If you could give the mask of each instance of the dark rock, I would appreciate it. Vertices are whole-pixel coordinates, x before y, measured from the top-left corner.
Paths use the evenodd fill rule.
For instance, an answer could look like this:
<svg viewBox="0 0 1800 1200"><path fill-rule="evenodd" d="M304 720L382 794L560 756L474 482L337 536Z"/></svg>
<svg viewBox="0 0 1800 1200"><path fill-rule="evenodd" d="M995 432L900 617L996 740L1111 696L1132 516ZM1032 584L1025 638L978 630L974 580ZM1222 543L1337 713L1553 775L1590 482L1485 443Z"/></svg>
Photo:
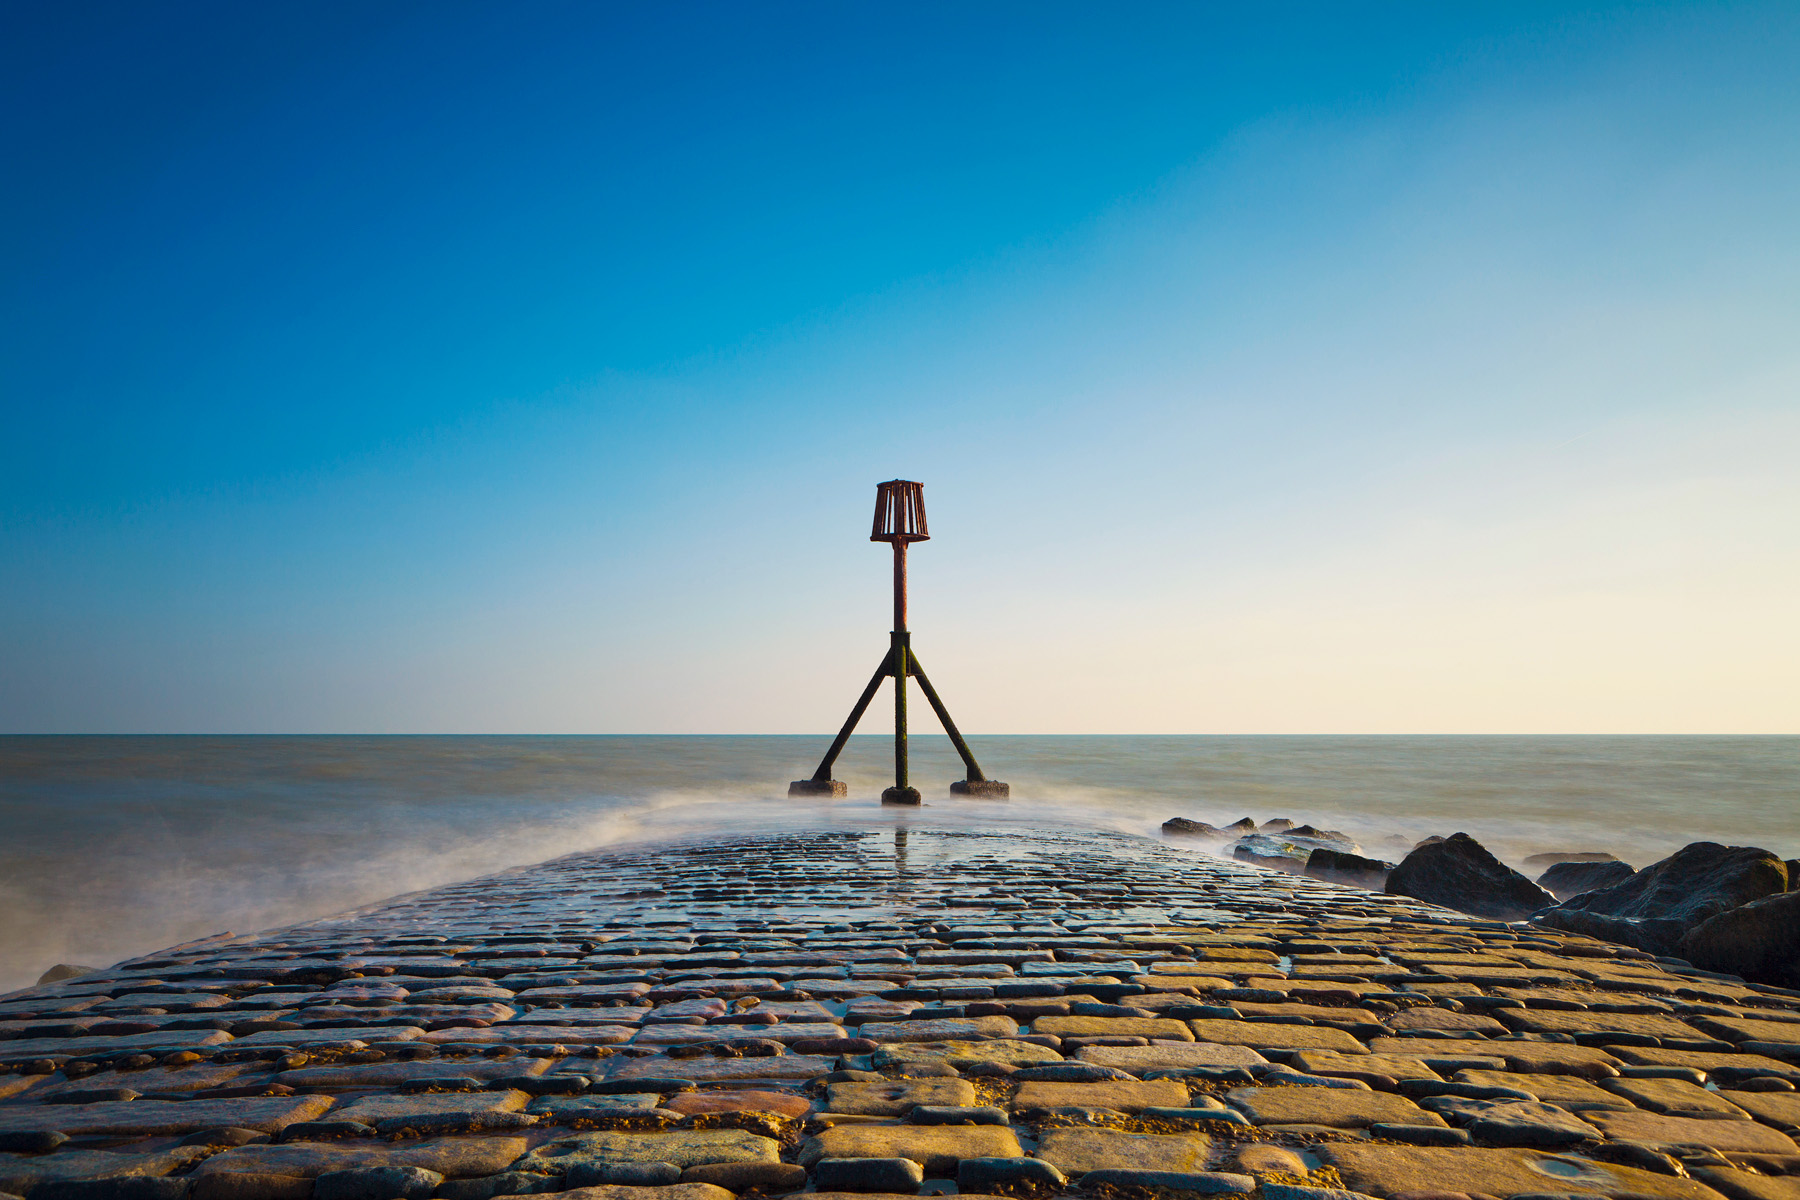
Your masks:
<svg viewBox="0 0 1800 1200"><path fill-rule="evenodd" d="M1340 882L1345 882L1375 890L1383 890L1388 875L1396 865L1346 851L1321 848L1313 850L1306 863L1305 873L1310 876Z"/></svg>
<svg viewBox="0 0 1800 1200"><path fill-rule="evenodd" d="M54 1131L16 1131L12 1132L0 1132L0 1151L30 1154L48 1153L69 1140L68 1135Z"/></svg>
<svg viewBox="0 0 1800 1200"><path fill-rule="evenodd" d="M1640 871L1620 884L1579 895L1539 919L1547 926L1619 942L1658 954L1671 954L1689 931L1713 916L1788 889L1786 862L1767 851L1752 847L1731 847L1699 841Z"/></svg>
<svg viewBox="0 0 1800 1200"><path fill-rule="evenodd" d="M1233 834L1204 822L1195 821L1183 818L1173 818L1162 823L1161 830L1164 837L1194 837L1224 840L1230 838Z"/></svg>
<svg viewBox="0 0 1800 1200"><path fill-rule="evenodd" d="M1337 843L1347 847L1355 847L1355 841L1341 831L1321 830L1307 824L1301 824L1285 831L1288 836L1313 838L1318 840Z"/></svg>
<svg viewBox="0 0 1800 1200"><path fill-rule="evenodd" d="M314 1200L425 1200L444 1180L444 1175L420 1167L388 1166L350 1169L324 1172L315 1177L313 1192Z"/></svg>
<svg viewBox="0 0 1800 1200"><path fill-rule="evenodd" d="M1679 944L1678 954L1702 969L1734 974L1756 982L1786 987L1800 987L1800 891L1790 891L1765 897L1709 918L1687 932Z"/></svg>
<svg viewBox="0 0 1800 1200"><path fill-rule="evenodd" d="M1615 856L1610 853L1601 851L1563 851L1534 854L1523 859L1523 866L1534 869L1542 869L1561 863L1599 863L1616 861Z"/></svg>
<svg viewBox="0 0 1800 1200"><path fill-rule="evenodd" d="M814 1178L818 1191L878 1192L916 1195L924 1179L921 1164L905 1158L829 1158L818 1161L814 1168Z"/></svg>
<svg viewBox="0 0 1800 1200"><path fill-rule="evenodd" d="M1229 848L1234 859L1295 873L1303 873L1313 852L1321 849L1358 854L1361 848L1350 841L1332 841L1290 833L1265 834L1260 832L1237 839Z"/></svg>
<svg viewBox="0 0 1800 1200"><path fill-rule="evenodd" d="M1236 831L1240 833L1254 832L1257 828L1256 822L1252 818L1245 817L1223 828L1228 831Z"/></svg>
<svg viewBox="0 0 1800 1200"><path fill-rule="evenodd" d="M1790 890L1800 890L1800 859L1785 860Z"/></svg>
<svg viewBox="0 0 1800 1200"><path fill-rule="evenodd" d="M1014 1195L1017 1191L1028 1191L1060 1189L1068 1182L1063 1173L1051 1163L1040 1159L1025 1157L1021 1158L973 1158L960 1160L957 1172L957 1186L961 1193Z"/></svg>
<svg viewBox="0 0 1800 1200"><path fill-rule="evenodd" d="M1538 878L1537 883L1559 900L1566 900L1586 892L1615 886L1630 878L1636 871L1628 864L1615 859L1604 861L1568 861L1553 865Z"/></svg>
<svg viewBox="0 0 1800 1200"><path fill-rule="evenodd" d="M366 1123L349 1120L296 1122L288 1124L279 1131L278 1140L282 1142L337 1140L335 1139L373 1137L376 1133L374 1127Z"/></svg>
<svg viewBox="0 0 1800 1200"><path fill-rule="evenodd" d="M1076 1083L1120 1081L1133 1081L1137 1077L1113 1067L1076 1061L1070 1061L1017 1069L1009 1074L1012 1079L1022 1082L1043 1082Z"/></svg>
<svg viewBox="0 0 1800 1200"><path fill-rule="evenodd" d="M1276 833L1288 831L1294 829L1294 822L1287 818L1276 818L1265 822L1256 828L1259 833Z"/></svg>
<svg viewBox="0 0 1800 1200"><path fill-rule="evenodd" d="M1408 896L1474 915L1503 920L1519 920L1554 904L1553 898L1522 875L1503 865L1476 840L1459 832L1448 839L1424 845L1412 852L1388 876L1384 891L1389 894Z"/></svg>
<svg viewBox="0 0 1800 1200"><path fill-rule="evenodd" d="M682 1170L673 1163L659 1161L655 1162L584 1162L573 1165L566 1172L563 1182L568 1189L609 1185L651 1187L672 1185L680 1182Z"/></svg>

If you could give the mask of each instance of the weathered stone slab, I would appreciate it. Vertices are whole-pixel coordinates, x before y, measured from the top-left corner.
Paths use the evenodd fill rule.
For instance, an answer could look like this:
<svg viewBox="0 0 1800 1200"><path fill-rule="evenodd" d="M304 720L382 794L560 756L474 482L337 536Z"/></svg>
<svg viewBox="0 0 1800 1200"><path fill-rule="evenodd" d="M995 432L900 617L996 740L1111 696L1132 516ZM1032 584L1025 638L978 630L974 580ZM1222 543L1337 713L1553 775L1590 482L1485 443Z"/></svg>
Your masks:
<svg viewBox="0 0 1800 1200"><path fill-rule="evenodd" d="M993 1062L1021 1066L1061 1061L1064 1057L1056 1051L1041 1045L1010 1039L995 1039L986 1041L958 1041L883 1045L872 1057L878 1067L933 1061L943 1062L953 1067L961 1068L980 1062Z"/></svg>
<svg viewBox="0 0 1800 1200"><path fill-rule="evenodd" d="M1327 1143L1312 1148L1323 1164L1336 1168L1349 1189L1379 1197L1422 1190L1496 1196L1560 1194L1634 1195L1680 1200L1723 1200L1715 1190L1693 1181L1633 1168L1522 1149L1453 1148Z"/></svg>
<svg viewBox="0 0 1800 1200"><path fill-rule="evenodd" d="M846 1032L840 1025L822 1022L783 1022L764 1025L734 1024L717 1024L702 1026L678 1024L655 1024L642 1027L631 1040L638 1046L688 1045L719 1041L748 1040L771 1040L785 1043L809 1039L844 1037Z"/></svg>
<svg viewBox="0 0 1800 1200"><path fill-rule="evenodd" d="M1200 1043L1138 1047L1084 1046L1075 1053L1078 1060L1110 1067L1140 1075L1152 1070L1177 1070L1204 1067L1247 1066L1267 1061L1263 1055L1247 1046Z"/></svg>
<svg viewBox="0 0 1800 1200"><path fill-rule="evenodd" d="M1062 1037L1138 1037L1182 1041L1193 1041L1193 1034L1182 1021L1168 1018L1097 1017L1081 1016L1053 1016L1038 1017L1032 1024L1032 1032Z"/></svg>
<svg viewBox="0 0 1800 1200"><path fill-rule="evenodd" d="M1477 1070L1464 1070L1456 1073L1454 1080L1485 1087L1514 1088L1531 1093L1540 1100L1576 1112L1587 1110L1629 1110L1634 1106L1622 1095L1602 1088L1577 1075ZM1618 1080L1609 1080L1609 1087Z"/></svg>
<svg viewBox="0 0 1800 1200"><path fill-rule="evenodd" d="M1709 1036L1670 1015L1602 1012L1576 1012L1535 1009L1501 1009L1501 1017L1509 1027L1520 1032L1586 1034L1615 1032L1662 1038L1704 1040Z"/></svg>
<svg viewBox="0 0 1800 1200"><path fill-rule="evenodd" d="M1640 1141L1659 1146L1702 1145L1724 1152L1788 1154L1800 1154L1800 1146L1784 1134L1757 1122L1746 1120L1713 1120L1671 1116L1642 1112L1611 1113L1595 1112L1584 1115L1609 1138Z"/></svg>
<svg viewBox="0 0 1800 1200"><path fill-rule="evenodd" d="M525 1022L508 1022L484 1028L448 1028L424 1034L424 1040L433 1043L523 1043L608 1045L628 1043L638 1031L630 1026L598 1025L554 1025Z"/></svg>
<svg viewBox="0 0 1800 1200"><path fill-rule="evenodd" d="M1144 1134L1098 1129L1059 1128L1045 1131L1035 1155L1047 1161L1073 1179L1091 1170L1118 1169L1187 1172L1205 1170L1211 1142L1203 1133Z"/></svg>
<svg viewBox="0 0 1800 1200"><path fill-rule="evenodd" d="M607 1072L607 1080L621 1080L674 1077L704 1082L711 1081L770 1079L808 1079L823 1075L834 1069L835 1059L816 1056L786 1054L759 1058L698 1058L673 1060L657 1057L612 1061L619 1063Z"/></svg>
<svg viewBox="0 0 1800 1200"><path fill-rule="evenodd" d="M1013 1038L1019 1031L1017 1022L999 1015L967 1018L933 1018L921 1020L889 1022L868 1022L860 1027L858 1035L884 1042L925 1042L964 1041L982 1038ZM839 1031L807 1036L842 1036Z"/></svg>
<svg viewBox="0 0 1800 1200"><path fill-rule="evenodd" d="M779 1144L771 1139L739 1130L683 1130L651 1133L596 1132L576 1134L546 1142L519 1159L514 1167L522 1171L561 1174L574 1165L620 1163L669 1162L680 1168L716 1163L779 1161Z"/></svg>
<svg viewBox="0 0 1800 1200"><path fill-rule="evenodd" d="M213 1046L234 1040L230 1034L221 1030L158 1030L134 1034L99 1037L50 1038L20 1038L0 1041L0 1060L12 1062L35 1058L93 1057L108 1058L139 1051L162 1052L191 1047Z"/></svg>
<svg viewBox="0 0 1800 1200"><path fill-rule="evenodd" d="M304 1142L276 1145L248 1145L229 1149L205 1160L194 1171L195 1176L229 1173L312 1178L324 1172L372 1167L407 1166L431 1170L452 1179L495 1175L528 1151L526 1138L514 1136L485 1136L438 1139L371 1146Z"/></svg>
<svg viewBox="0 0 1800 1200"><path fill-rule="evenodd" d="M1684 1050L1644 1047L1619 1046L1610 1048L1618 1059L1634 1065L1677 1066L1691 1067L1709 1074L1718 1072L1761 1073L1780 1075L1800 1075L1800 1069L1776 1059L1758 1054Z"/></svg>
<svg viewBox="0 0 1800 1200"><path fill-rule="evenodd" d="M965 1107L976 1104L976 1093L973 1085L963 1079L924 1079L885 1082L842 1082L829 1085L827 1106L829 1111L848 1114L892 1116L902 1116L918 1105Z"/></svg>
<svg viewBox="0 0 1800 1200"><path fill-rule="evenodd" d="M1721 1095L1684 1080L1623 1078L1606 1081L1606 1089L1644 1109L1666 1115L1705 1119L1746 1119L1748 1115L1744 1109ZM1800 1093L1780 1093L1799 1099Z"/></svg>
<svg viewBox="0 0 1800 1200"><path fill-rule="evenodd" d="M705 1183L691 1182L659 1186L600 1185L566 1190L559 1193L559 1200L733 1200L735 1194L722 1187ZM498 1200L523 1200L523 1197L502 1197Z"/></svg>
<svg viewBox="0 0 1800 1200"><path fill-rule="evenodd" d="M1002 1126L956 1126L842 1125L829 1128L802 1144L797 1162L810 1167L825 1158L907 1158L920 1164L928 1176L954 1176L956 1164L966 1158L1017 1158L1025 1153L1012 1129Z"/></svg>
<svg viewBox="0 0 1800 1200"><path fill-rule="evenodd" d="M428 1093L409 1095L360 1097L341 1105L333 1114L333 1120L356 1121L372 1125L381 1120L398 1117L415 1117L482 1112L515 1112L523 1109L530 1098L524 1091L508 1090L471 1093Z"/></svg>
<svg viewBox="0 0 1800 1200"><path fill-rule="evenodd" d="M1724 1100L1752 1115L1755 1119L1790 1134L1800 1131L1800 1092L1755 1092L1723 1090L1717 1095Z"/></svg>
<svg viewBox="0 0 1800 1200"><path fill-rule="evenodd" d="M1249 1087L1229 1090L1225 1097L1229 1104L1245 1114L1253 1125L1311 1124L1339 1128L1364 1128L1373 1123L1442 1126L1442 1119L1401 1096L1368 1090L1328 1087Z"/></svg>
<svg viewBox="0 0 1800 1200"><path fill-rule="evenodd" d="M543 1075L550 1067L553 1060L516 1057L502 1060L473 1059L465 1060L436 1059L413 1062L387 1062L308 1067L280 1072L274 1077L276 1082L300 1090L346 1090L372 1088L392 1088L417 1079L462 1076L482 1081Z"/></svg>
<svg viewBox="0 0 1800 1200"><path fill-rule="evenodd" d="M1366 1079L1372 1076L1383 1076L1394 1079L1439 1079L1440 1075L1417 1058L1400 1055L1380 1054L1356 1055L1333 1051L1296 1051L1292 1060L1294 1066L1307 1073L1348 1078Z"/></svg>
<svg viewBox="0 0 1800 1200"><path fill-rule="evenodd" d="M1349 1054L1368 1053L1368 1048L1344 1030L1325 1027L1212 1019L1197 1019L1187 1022L1197 1041L1228 1045L1289 1049L1308 1049L1331 1050Z"/></svg>
<svg viewBox="0 0 1800 1200"><path fill-rule="evenodd" d="M205 1156L208 1151L195 1147L184 1147L145 1154L91 1150L65 1149L49 1155L21 1155L0 1153L0 1193L23 1195L35 1186L46 1183L166 1176Z"/></svg>
<svg viewBox="0 0 1800 1200"><path fill-rule="evenodd" d="M68 1134L101 1134L150 1136L182 1134L218 1126L234 1126L272 1133L294 1122L315 1120L333 1105L330 1096L294 1096L290 1097L252 1097L180 1101L133 1100L77 1104L0 1106L0 1132L56 1131Z"/></svg>
<svg viewBox="0 0 1800 1200"><path fill-rule="evenodd" d="M1189 1099L1187 1088L1171 1079L1145 1082L1105 1082L1083 1083L1029 1082L1020 1085L1011 1103L1015 1112L1068 1106L1073 1107L1111 1109L1131 1113L1154 1107L1184 1107Z"/></svg>
<svg viewBox="0 0 1800 1200"><path fill-rule="evenodd" d="M812 1107L808 1098L797 1093L757 1089L708 1089L671 1096L663 1105L670 1111L685 1114L724 1112L765 1112L791 1118L803 1117Z"/></svg>

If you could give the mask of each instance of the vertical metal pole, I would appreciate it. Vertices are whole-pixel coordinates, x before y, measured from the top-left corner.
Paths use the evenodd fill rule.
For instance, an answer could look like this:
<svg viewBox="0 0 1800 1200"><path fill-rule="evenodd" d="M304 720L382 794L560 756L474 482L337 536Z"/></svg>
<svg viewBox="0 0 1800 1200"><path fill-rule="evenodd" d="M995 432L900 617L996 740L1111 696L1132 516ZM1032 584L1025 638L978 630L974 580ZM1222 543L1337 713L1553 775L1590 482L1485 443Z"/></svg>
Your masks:
<svg viewBox="0 0 1800 1200"><path fill-rule="evenodd" d="M895 540L894 544L894 626L891 649L895 699L895 753L896 789L908 788L907 715L907 683L910 655L909 638L906 627L907 601L906 540Z"/></svg>

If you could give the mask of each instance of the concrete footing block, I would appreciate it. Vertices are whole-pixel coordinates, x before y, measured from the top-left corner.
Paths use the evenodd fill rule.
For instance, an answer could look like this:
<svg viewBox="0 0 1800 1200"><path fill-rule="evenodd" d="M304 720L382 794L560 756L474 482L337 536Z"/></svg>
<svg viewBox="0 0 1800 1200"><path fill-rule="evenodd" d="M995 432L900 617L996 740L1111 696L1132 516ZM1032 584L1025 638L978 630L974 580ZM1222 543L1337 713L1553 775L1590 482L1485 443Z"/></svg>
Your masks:
<svg viewBox="0 0 1800 1200"><path fill-rule="evenodd" d="M977 798L1010 798L1010 785L1004 782L991 780L972 781L968 780L961 780L950 783L950 793L954 796L965 796Z"/></svg>
<svg viewBox="0 0 1800 1200"><path fill-rule="evenodd" d="M881 799L882 805L907 805L916 806L921 804L921 793L915 788L909 787L903 788L889 787L882 794Z"/></svg>
<svg viewBox="0 0 1800 1200"><path fill-rule="evenodd" d="M791 782L788 791L788 796L808 796L815 795L822 796L843 797L847 795L847 783L836 780L818 780L808 779Z"/></svg>

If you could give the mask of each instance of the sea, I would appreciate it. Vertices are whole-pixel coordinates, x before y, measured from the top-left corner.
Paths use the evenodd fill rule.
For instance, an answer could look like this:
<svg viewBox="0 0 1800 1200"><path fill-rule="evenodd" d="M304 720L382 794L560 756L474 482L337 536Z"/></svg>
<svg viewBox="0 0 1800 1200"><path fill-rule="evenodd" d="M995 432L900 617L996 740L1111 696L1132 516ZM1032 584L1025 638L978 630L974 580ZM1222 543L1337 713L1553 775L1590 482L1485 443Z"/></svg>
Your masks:
<svg viewBox="0 0 1800 1200"><path fill-rule="evenodd" d="M810 776L830 739L822 736L0 736L0 992L28 986L53 963L98 966L219 931L253 932L330 914L388 897L597 847L724 834L825 827L886 828L900 822L952 823L987 829L1092 828L1157 837L1163 820L1287 819L1349 834L1373 857L1396 859L1421 838L1466 831L1513 865L1544 852L1606 851L1642 867L1695 840L1758 846L1800 858L1800 737L984 736L969 739L988 776L1011 783L1010 800L951 798L947 784L964 773L942 736L912 738L912 781L926 797L920 809L882 808L877 797L892 778L892 737L854 737L834 773L850 785L846 799L789 799L787 782ZM1212 853L1203 843L1180 843L1189 854Z"/></svg>

